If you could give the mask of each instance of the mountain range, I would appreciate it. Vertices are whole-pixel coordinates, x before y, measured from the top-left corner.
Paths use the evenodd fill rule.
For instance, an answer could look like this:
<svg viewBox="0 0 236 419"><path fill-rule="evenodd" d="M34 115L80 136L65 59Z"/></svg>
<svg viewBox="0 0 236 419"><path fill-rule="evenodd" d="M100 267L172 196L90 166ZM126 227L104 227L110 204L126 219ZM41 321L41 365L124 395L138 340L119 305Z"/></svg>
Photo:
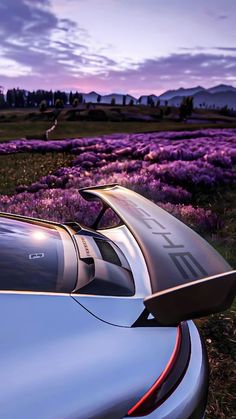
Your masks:
<svg viewBox="0 0 236 419"><path fill-rule="evenodd" d="M159 96L153 94L140 96L138 99L133 96L116 93L105 95L101 95L100 103L111 104L112 99L117 104L122 105L125 97L125 102L127 105L132 101L134 105L139 104L147 105L152 100L156 106L157 101L160 101L160 105L165 105L168 101L168 105L177 107L181 104L183 97L192 96L194 101L194 107L199 108L199 107L208 108L206 107L220 108L227 106L230 108L236 109L236 88L230 85L221 84L207 89L201 86L197 86L192 88L180 88L176 90L169 90ZM85 102L97 103L97 99L100 95L94 91L83 95L83 98Z"/></svg>

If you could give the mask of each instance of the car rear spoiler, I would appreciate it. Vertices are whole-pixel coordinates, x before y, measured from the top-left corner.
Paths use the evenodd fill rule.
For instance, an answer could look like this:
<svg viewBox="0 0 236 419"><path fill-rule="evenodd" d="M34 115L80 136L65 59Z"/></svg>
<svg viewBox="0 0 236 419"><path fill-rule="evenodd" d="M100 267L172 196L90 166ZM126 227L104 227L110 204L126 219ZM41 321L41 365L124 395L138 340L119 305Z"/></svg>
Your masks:
<svg viewBox="0 0 236 419"><path fill-rule="evenodd" d="M178 305L180 309L184 299L192 295L191 301L192 307L190 311L191 316L188 317L190 306L186 303L186 314L188 319L197 316L204 312L208 314L229 306L232 299L235 281L235 273L227 262L214 250L212 246L186 225L149 200L131 190L115 184L85 188L80 190L81 195L87 200L99 199L104 204L98 222L107 208L111 208L118 216L123 224L128 228L136 240L143 254L149 274L153 294L144 301L145 305L156 318L158 313L155 307L165 307L165 312L171 311L173 301L178 297ZM172 322L172 316L167 317L167 322ZM200 305L203 291L205 297ZM196 307L193 305L196 297ZM181 319L187 318L184 314Z"/></svg>
<svg viewBox="0 0 236 419"><path fill-rule="evenodd" d="M230 307L234 299L236 290L236 271L232 271L224 274L216 275L191 282L154 294L144 300L144 303L149 312L153 315L159 324L165 326L174 326L185 320L193 319L205 316L225 310Z"/></svg>
<svg viewBox="0 0 236 419"><path fill-rule="evenodd" d="M226 272L232 269L225 260L202 238L195 232L180 221L149 200L128 189L115 184L81 189L80 194L87 200L99 199L104 203L104 208L102 212L108 208L112 209L131 232L137 241L146 262L150 278L153 293L165 290L191 281Z"/></svg>

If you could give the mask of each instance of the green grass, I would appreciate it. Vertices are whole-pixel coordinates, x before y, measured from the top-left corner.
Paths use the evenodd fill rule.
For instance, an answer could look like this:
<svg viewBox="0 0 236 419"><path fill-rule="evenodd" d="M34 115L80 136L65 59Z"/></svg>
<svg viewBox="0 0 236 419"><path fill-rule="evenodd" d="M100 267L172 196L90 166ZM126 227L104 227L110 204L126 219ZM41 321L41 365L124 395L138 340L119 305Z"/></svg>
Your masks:
<svg viewBox="0 0 236 419"><path fill-rule="evenodd" d="M43 134L49 128L51 124L47 122L43 122L39 121L35 122L26 121L22 122L9 122L0 123L0 141L8 141L8 140L24 138L27 136L33 137L34 135L38 136Z"/></svg>
<svg viewBox="0 0 236 419"><path fill-rule="evenodd" d="M204 338L206 344L209 361L210 371L210 380L206 419L230 419L236 418L235 393L236 361L236 338L235 334L236 326L236 300L229 311L207 317L196 322Z"/></svg>
<svg viewBox="0 0 236 419"><path fill-rule="evenodd" d="M226 123L213 124L189 124L165 120L158 122L138 122L134 121L130 122L93 121L60 121L55 130L50 133L49 139L55 139L72 138L96 136L117 133L132 133L175 130L173 131L189 130L193 130L205 128L236 128L236 123L230 125ZM51 123L47 121L25 121L23 122L10 122L0 123L0 141L6 141L28 137L32 138L42 136L51 125Z"/></svg>
<svg viewBox="0 0 236 419"><path fill-rule="evenodd" d="M236 418L235 395L235 390L234 383L236 375L236 337L235 333L236 327L236 299L234 303L228 311L207 317L196 322L205 339L209 359L210 369L210 385L206 419L221 419ZM236 188L229 189L220 189L210 196L204 195L200 196L198 200L199 205L212 209L215 213L219 214L224 222L223 228L214 235L210 237L206 237L216 249L229 263L236 270Z"/></svg>
<svg viewBox="0 0 236 419"><path fill-rule="evenodd" d="M236 128L236 118L223 117L213 112L201 111L196 112L195 115L201 119L207 119L208 123L201 123L196 120L196 123L189 123L177 121L170 117L164 117L164 119L152 122L138 121L100 121L84 120L68 121L67 119L72 110L66 108L61 110L58 119L58 125L55 130L50 133L49 139L61 139L67 137L71 138L110 134L115 133L130 133L174 130L192 130L204 128ZM14 139L28 137L30 138L42 136L45 132L52 124L54 114L52 109L44 114L40 114L37 109L14 109L12 110L0 110L0 141L6 141ZM116 109L135 114L139 113L156 117L159 111L155 108L152 108L143 106L133 107L126 106L125 108L119 106L115 107L105 106L100 105L95 108L105 110L107 115L118 114L111 109ZM89 112L85 111L81 113L87 114Z"/></svg>
<svg viewBox="0 0 236 419"><path fill-rule="evenodd" d="M0 156L0 194L5 194L10 195L14 193L16 187L20 185L29 185L44 176L53 172L58 168L65 166L68 166L75 156L68 153L57 152L57 153L50 152L46 153L24 153L5 155Z"/></svg>

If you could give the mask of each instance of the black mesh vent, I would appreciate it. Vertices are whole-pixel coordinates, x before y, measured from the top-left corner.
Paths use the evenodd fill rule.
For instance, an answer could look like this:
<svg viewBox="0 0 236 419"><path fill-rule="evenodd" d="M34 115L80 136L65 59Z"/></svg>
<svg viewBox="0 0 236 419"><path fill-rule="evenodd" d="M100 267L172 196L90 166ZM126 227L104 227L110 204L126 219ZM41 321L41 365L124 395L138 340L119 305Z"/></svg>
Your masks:
<svg viewBox="0 0 236 419"><path fill-rule="evenodd" d="M118 256L113 248L108 241L103 240L94 238L95 241L99 249L103 259L104 260L111 263L115 264L119 266L122 266L121 262Z"/></svg>

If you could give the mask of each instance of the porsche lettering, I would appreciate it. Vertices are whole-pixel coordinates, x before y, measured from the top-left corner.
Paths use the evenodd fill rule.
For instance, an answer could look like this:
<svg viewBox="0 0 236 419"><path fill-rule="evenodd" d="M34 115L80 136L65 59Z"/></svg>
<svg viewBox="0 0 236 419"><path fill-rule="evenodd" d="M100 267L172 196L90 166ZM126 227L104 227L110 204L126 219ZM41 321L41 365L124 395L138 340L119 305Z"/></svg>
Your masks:
<svg viewBox="0 0 236 419"><path fill-rule="evenodd" d="M132 207L140 217L140 221L150 230L151 234L158 236L163 238L163 242L162 247L169 250L176 249L183 249L183 251L177 253L169 252L168 254L172 262L178 270L184 279L188 279L190 275L196 276L209 274L206 271L189 251L186 251L184 244L180 243L176 243L172 238L172 234L166 227L153 217L145 210L132 201L128 199L123 198L121 203L125 203L125 206Z"/></svg>

